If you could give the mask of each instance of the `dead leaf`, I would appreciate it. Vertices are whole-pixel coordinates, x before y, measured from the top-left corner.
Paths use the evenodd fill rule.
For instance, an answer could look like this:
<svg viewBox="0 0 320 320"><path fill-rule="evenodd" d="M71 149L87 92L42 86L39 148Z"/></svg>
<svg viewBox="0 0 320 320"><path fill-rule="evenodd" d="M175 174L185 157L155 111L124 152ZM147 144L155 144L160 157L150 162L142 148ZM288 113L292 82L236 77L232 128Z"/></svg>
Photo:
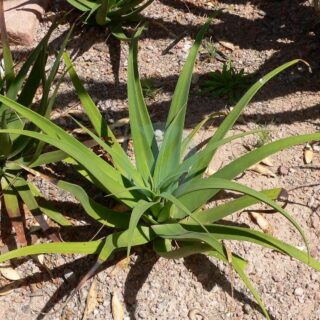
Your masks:
<svg viewBox="0 0 320 320"><path fill-rule="evenodd" d="M130 255L129 257L125 257L125 258L121 260L115 265L110 274L111 276L115 276L118 272L127 268L128 268L130 261Z"/></svg>
<svg viewBox="0 0 320 320"><path fill-rule="evenodd" d="M115 290L114 289L112 296L112 300L111 304L112 306L112 310L113 320L123 320L124 318L124 312L123 307L119 299L118 292Z"/></svg>
<svg viewBox="0 0 320 320"><path fill-rule="evenodd" d="M209 166L206 170L204 174L206 178L207 177L208 177L214 174L216 171Z"/></svg>
<svg viewBox="0 0 320 320"><path fill-rule="evenodd" d="M235 46L231 43L226 41L219 41L219 44L223 46L225 48L231 51L234 51L235 50Z"/></svg>
<svg viewBox="0 0 320 320"><path fill-rule="evenodd" d="M252 220L261 228L264 233L272 235L274 230L273 229L272 225L269 222L264 216L257 212L251 211L249 211L249 214Z"/></svg>
<svg viewBox="0 0 320 320"><path fill-rule="evenodd" d="M4 278L14 281L22 279L21 278L18 272L14 269L10 267L2 267L4 268L0 268L0 272Z"/></svg>
<svg viewBox="0 0 320 320"><path fill-rule="evenodd" d="M109 126L111 127L109 128L113 129L125 126L129 124L130 120L128 117L126 117L121 119L120 119L115 122Z"/></svg>
<svg viewBox="0 0 320 320"><path fill-rule="evenodd" d="M229 264L232 264L233 260L232 257L232 253L231 249L227 246L225 242L223 242L223 245L226 253L227 259Z"/></svg>
<svg viewBox="0 0 320 320"><path fill-rule="evenodd" d="M88 316L92 313L95 308L97 304L97 297L96 282L96 278L94 278L92 282L87 296L86 305L83 315L82 320L86 320Z"/></svg>
<svg viewBox="0 0 320 320"><path fill-rule="evenodd" d="M261 162L261 164L271 167L275 166L274 165L273 162L270 157L268 157L264 158Z"/></svg>
<svg viewBox="0 0 320 320"><path fill-rule="evenodd" d="M304 160L305 164L310 164L313 160L314 153L312 147L309 145L307 145L304 150Z"/></svg>
<svg viewBox="0 0 320 320"><path fill-rule="evenodd" d="M42 254L39 255L38 254L36 258L38 262L42 265L44 265L44 255Z"/></svg>
<svg viewBox="0 0 320 320"><path fill-rule="evenodd" d="M268 177L276 177L276 174L274 173L265 166L264 166L260 164L256 164L252 166L248 169L261 174Z"/></svg>

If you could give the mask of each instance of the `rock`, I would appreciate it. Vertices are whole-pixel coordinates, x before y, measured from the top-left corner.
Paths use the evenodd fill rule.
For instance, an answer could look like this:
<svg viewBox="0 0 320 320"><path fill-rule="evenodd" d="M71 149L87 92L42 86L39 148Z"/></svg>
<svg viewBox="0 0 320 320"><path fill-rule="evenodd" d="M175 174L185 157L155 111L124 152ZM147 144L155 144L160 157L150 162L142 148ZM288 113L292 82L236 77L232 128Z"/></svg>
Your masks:
<svg viewBox="0 0 320 320"><path fill-rule="evenodd" d="M278 173L283 176L288 175L289 171L289 170L285 165L284 167L283 165L278 168Z"/></svg>
<svg viewBox="0 0 320 320"><path fill-rule="evenodd" d="M43 15L49 3L49 0L35 0L33 1L17 0L4 1L5 18L8 35L11 42L18 45L31 45L33 41L34 36L39 24L39 20Z"/></svg>
<svg viewBox="0 0 320 320"><path fill-rule="evenodd" d="M313 229L319 230L320 226L320 219L318 215L313 214L311 217L311 224L312 228L315 228Z"/></svg>
<svg viewBox="0 0 320 320"><path fill-rule="evenodd" d="M251 308L249 304L245 304L243 307L243 310L245 314L250 314L251 312Z"/></svg>
<svg viewBox="0 0 320 320"><path fill-rule="evenodd" d="M294 292L295 296L302 296L304 294L304 290L301 288L299 287L295 289Z"/></svg>

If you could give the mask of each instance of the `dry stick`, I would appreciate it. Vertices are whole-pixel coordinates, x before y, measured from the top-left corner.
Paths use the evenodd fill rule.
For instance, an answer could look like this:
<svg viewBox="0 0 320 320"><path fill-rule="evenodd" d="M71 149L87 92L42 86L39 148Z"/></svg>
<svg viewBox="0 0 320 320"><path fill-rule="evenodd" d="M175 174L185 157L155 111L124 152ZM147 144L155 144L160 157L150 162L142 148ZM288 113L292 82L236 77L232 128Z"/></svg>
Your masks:
<svg viewBox="0 0 320 320"><path fill-rule="evenodd" d="M73 298L76 293L78 293L86 281L96 274L96 272L103 263L103 262L100 261L98 259L93 266L91 268L83 277L78 284L69 295L66 300L63 304L61 308L61 315L63 315L65 311L65 309L70 300Z"/></svg>
<svg viewBox="0 0 320 320"><path fill-rule="evenodd" d="M166 54L177 44L188 34L187 31L185 31L179 35L175 36L175 39L162 51L162 55L165 55Z"/></svg>

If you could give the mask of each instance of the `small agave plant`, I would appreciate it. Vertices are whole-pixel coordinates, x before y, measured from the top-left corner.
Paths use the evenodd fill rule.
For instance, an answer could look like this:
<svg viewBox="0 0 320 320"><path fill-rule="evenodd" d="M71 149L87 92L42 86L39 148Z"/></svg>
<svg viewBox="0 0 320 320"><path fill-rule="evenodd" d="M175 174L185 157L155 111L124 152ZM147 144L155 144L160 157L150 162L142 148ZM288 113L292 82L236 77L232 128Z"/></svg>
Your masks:
<svg viewBox="0 0 320 320"><path fill-rule="evenodd" d="M57 186L73 194L81 204L88 215L102 225L109 227L112 231L102 239L95 241L48 243L34 245L14 250L0 256L0 262L22 256L49 253L74 254L98 254L97 262L80 283L90 276L117 250L126 250L128 256L133 247L150 244L158 255L170 259L176 259L199 253L206 254L224 262L233 268L248 288L260 306L264 315L270 319L262 300L245 272L247 261L226 247L228 242L234 240L254 243L282 253L298 260L320 271L320 263L305 252L270 235L245 227L231 226L223 221L225 217L258 203L264 203L284 216L295 228L308 247L306 237L297 222L275 201L281 192L281 188L257 191L233 180L240 174L265 158L285 148L315 140L320 140L320 133L289 137L266 144L234 160L207 178L204 173L219 147L229 142L257 132L250 132L227 136L243 110L261 87L277 74L299 61L295 60L282 65L266 75L251 87L230 112L208 142L206 146L192 155L185 156L189 144L203 123L196 127L187 137L183 138L183 132L193 68L201 40L210 24L209 20L200 31L190 52L178 81L172 100L161 145L157 144L154 129L145 103L139 78L137 62L137 41L142 29L137 32L131 42L128 61L128 90L129 114L134 153L134 161L128 157L81 83L66 53L64 57L65 63L82 104L94 129L94 132L79 124L111 157L113 165L105 161L79 141L49 120L5 96L0 96L1 102L40 128L42 132L14 129L0 131L4 133L24 135L51 145L69 155L71 163L97 188L117 199L128 208L127 212L117 212L92 199L81 186L67 181L52 180ZM231 190L243 195L231 198L226 202L211 208L206 208L206 204L222 190Z"/></svg>
<svg viewBox="0 0 320 320"><path fill-rule="evenodd" d="M43 204L38 204L41 194L37 188L25 179L25 175L21 166L29 166L45 164L54 160L62 160L67 155L59 150L53 153L43 154L44 142L23 135L6 133L1 133L0 138L0 197L3 207L1 215L4 219L3 213L6 212L16 237L15 241L18 246L27 244L26 227L24 221L25 212L22 202L34 216L45 232L49 227L42 214L47 215L63 224L69 224L68 220L58 213ZM47 118L50 114L62 79L56 83L56 77L64 50L71 32L66 37L49 73L46 73L48 54L48 42L51 35L56 26L55 22L48 32L35 49L34 48L16 73L3 18L3 9L1 5L0 10L2 17L0 17L1 40L3 51L3 69L0 78L0 93L4 96L31 109ZM39 129L1 102L0 107L0 129L25 129L39 131ZM37 93L39 88L43 89L41 97L36 101ZM49 238L58 241L57 237L52 234ZM5 230L9 238L12 230ZM51 93L51 87L55 84L55 91Z"/></svg>
<svg viewBox="0 0 320 320"><path fill-rule="evenodd" d="M246 74L243 69L237 71L234 67L230 58L223 66L222 71L215 71L210 73L209 79L205 81L200 85L201 89L201 94L210 94L215 97L226 97L230 103L236 102L241 96L250 86L253 82L253 74Z"/></svg>
<svg viewBox="0 0 320 320"><path fill-rule="evenodd" d="M71 5L83 13L85 23L95 23L101 26L107 25L111 32L117 37L121 39L127 39L122 30L122 25L127 22L140 20L140 13L154 1L152 0L67 0Z"/></svg>

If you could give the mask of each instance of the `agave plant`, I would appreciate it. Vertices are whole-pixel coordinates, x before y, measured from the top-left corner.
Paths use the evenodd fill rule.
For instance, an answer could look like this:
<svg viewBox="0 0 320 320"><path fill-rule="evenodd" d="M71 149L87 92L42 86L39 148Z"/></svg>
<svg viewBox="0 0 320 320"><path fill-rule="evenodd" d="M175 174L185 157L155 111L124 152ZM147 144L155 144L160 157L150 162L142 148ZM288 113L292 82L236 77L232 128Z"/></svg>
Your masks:
<svg viewBox="0 0 320 320"><path fill-rule="evenodd" d="M282 65L266 75L250 88L226 117L204 148L187 157L186 151L193 137L205 121L195 128L187 137L183 138L183 132L193 68L201 40L208 27L209 21L200 31L190 52L178 81L172 100L161 145L157 143L153 126L145 103L139 78L137 62L137 43L141 29L131 41L128 62L128 95L131 132L134 150L134 160L128 157L81 83L68 55L64 55L66 65L82 104L94 129L94 132L79 124L110 156L114 165L106 162L72 136L46 118L7 97L0 96L1 102L40 128L42 133L26 130L1 130L2 133L21 134L47 143L68 154L71 162L96 188L100 188L106 195L112 195L127 207L129 211L119 213L90 198L82 187L67 181L51 180L59 187L73 194L79 201L88 215L99 223L109 227L112 231L102 239L95 241L52 243L38 244L14 250L0 256L0 262L22 256L46 253L61 253L98 254L98 261L80 283L94 273L101 264L116 250L126 250L129 255L133 247L151 243L158 256L175 259L198 253L202 253L216 258L230 265L244 282L261 307L263 313L269 319L268 313L260 297L245 272L247 262L236 253L231 252L227 246L228 240L234 240L251 242L288 255L320 271L320 263L305 252L272 236L249 228L233 226L223 223L222 219L236 212L260 202L265 203L285 217L296 229L308 247L306 237L297 222L275 201L281 192L280 188L258 191L234 181L234 178L254 164L282 149L313 140L320 140L320 133L290 137L269 143L238 158L208 177L203 174L219 147L231 141L256 132L250 132L226 136L243 110L261 87L277 74L299 61L295 60ZM205 208L206 203L215 197L222 190L232 190L243 195L211 208Z"/></svg>
<svg viewBox="0 0 320 320"><path fill-rule="evenodd" d="M238 100L241 96L250 86L252 83L253 74L246 74L243 69L237 71L232 64L231 58L223 66L222 71L217 71L210 73L210 78L204 82L200 85L202 94L206 94L209 93L213 96L218 97L226 97L231 104Z"/></svg>
<svg viewBox="0 0 320 320"><path fill-rule="evenodd" d="M83 12L85 18L85 22L90 23L94 22L101 26L108 25L111 32L118 36L123 35L121 28L122 24L129 21L135 21L140 19L139 13L143 10L153 2L153 0L66 0L77 9Z"/></svg>
<svg viewBox="0 0 320 320"><path fill-rule="evenodd" d="M38 204L37 199L40 195L39 191L24 178L22 166L40 165L55 160L62 159L67 155L60 151L46 154L42 154L44 144L40 141L23 135L0 133L0 182L1 199L3 196L3 206L10 220L16 235L16 241L18 245L25 245L27 241L23 219L25 215L20 204L22 200L28 209L34 216L44 231L50 228L41 213L45 213L65 225L69 222L61 215ZM47 65L48 53L48 41L52 32L56 26L55 23L46 35L34 50L30 54L16 74L4 23L1 27L4 66L3 73L0 79L0 91L2 95L24 105L45 117L49 117L61 80L56 86L54 93L50 93L51 87L54 83L64 49L70 34L67 36L58 53L48 76L45 70ZM39 131L37 127L27 122L25 118L20 116L13 110L8 108L5 104L0 103L0 129L25 129ZM39 87L42 91L42 97L35 102ZM55 236L51 235L51 239L58 240Z"/></svg>

